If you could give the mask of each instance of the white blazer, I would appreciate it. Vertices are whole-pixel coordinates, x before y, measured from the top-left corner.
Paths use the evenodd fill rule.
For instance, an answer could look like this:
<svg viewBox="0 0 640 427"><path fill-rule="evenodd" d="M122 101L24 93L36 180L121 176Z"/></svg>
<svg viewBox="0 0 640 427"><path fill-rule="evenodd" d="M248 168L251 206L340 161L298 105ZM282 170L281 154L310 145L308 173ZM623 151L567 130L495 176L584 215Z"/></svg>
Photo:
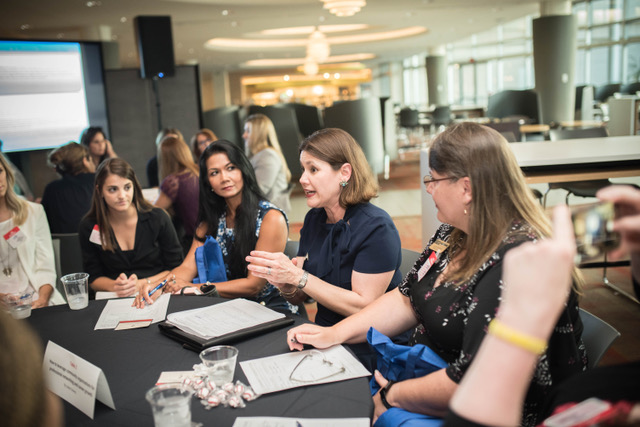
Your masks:
<svg viewBox="0 0 640 427"><path fill-rule="evenodd" d="M49 300L49 305L65 304L64 299L56 287L56 275L54 259L54 254L51 235L48 223L44 209L42 205L27 201L29 210L27 220L19 227L26 237L26 241L17 248L18 257L23 268L33 288L37 291L43 284L50 284L54 290Z"/></svg>

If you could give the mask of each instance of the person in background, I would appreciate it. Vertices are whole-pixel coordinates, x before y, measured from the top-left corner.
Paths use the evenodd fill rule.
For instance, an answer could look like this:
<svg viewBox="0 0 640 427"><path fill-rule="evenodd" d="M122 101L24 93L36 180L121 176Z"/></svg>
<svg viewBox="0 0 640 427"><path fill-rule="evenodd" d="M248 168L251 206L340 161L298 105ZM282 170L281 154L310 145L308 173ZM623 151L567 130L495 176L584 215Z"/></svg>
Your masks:
<svg viewBox="0 0 640 427"><path fill-rule="evenodd" d="M245 142L245 148L255 172L258 184L268 200L288 213L291 211L290 194L290 188L291 173L282 152L273 123L268 117L262 114L252 114L245 120L243 138Z"/></svg>
<svg viewBox="0 0 640 427"><path fill-rule="evenodd" d="M87 147L90 153L91 159L94 164L95 168L97 168L101 162L108 158L113 158L117 156L110 141L107 138L102 128L97 126L92 126L84 130L81 135L81 144Z"/></svg>
<svg viewBox="0 0 640 427"><path fill-rule="evenodd" d="M253 274L247 268L246 256L255 249L273 252L284 250L288 234L288 226L286 216L281 210L266 200L257 183L253 169L243 150L234 143L224 140L218 140L207 147L200 158L200 188L198 225L193 243L183 263L166 277L171 279L163 289L163 292L177 292L186 287L193 286L193 279L198 277L196 261L196 249L203 246L209 236L215 239L220 248L228 281L215 283L218 293L225 298L245 298L258 302L275 309L297 312L297 307L288 304L273 285L266 280ZM152 302L148 295L151 286L145 286L136 301L138 307L144 306L144 301ZM161 293L157 292L153 296L154 300Z"/></svg>
<svg viewBox="0 0 640 427"><path fill-rule="evenodd" d="M6 156L5 159L13 173L15 181L14 192L19 196L23 197L29 201L34 201L34 196L32 191L26 179L22 173L14 163ZM3 142L4 141L0 140L0 153L4 152L3 151Z"/></svg>
<svg viewBox="0 0 640 427"><path fill-rule="evenodd" d="M0 415L3 425L15 427L54 427L63 426L63 408L62 403L58 397L47 389L42 368L43 352L39 339L26 322L16 320L0 310L0 341L2 345L2 357L0 357Z"/></svg>
<svg viewBox="0 0 640 427"><path fill-rule="evenodd" d="M172 207L175 214L174 223L179 221L180 229L184 231L180 239L185 255L191 246L197 223L197 219L199 192L198 166L193 162L191 154L185 142L178 137L170 135L163 139L158 148L158 157L161 181L159 195L154 206L167 210Z"/></svg>
<svg viewBox="0 0 640 427"><path fill-rule="evenodd" d="M159 177L158 158L156 154L147 162L146 169L147 179L149 188L158 187L160 181ZM184 141L183 135L178 129L174 128L165 128L157 133L155 143L157 148L165 137L171 135L178 137L183 141Z"/></svg>
<svg viewBox="0 0 640 427"><path fill-rule="evenodd" d="M179 265L183 258L182 249L168 214L160 208L155 208L143 198L141 188L132 168L126 161L118 158L112 158L101 163L97 170L91 208L79 225L79 237L82 250L84 270L89 274L89 283L93 290L115 292L119 298L134 295L144 284L157 285L165 277L169 270Z"/></svg>
<svg viewBox="0 0 640 427"><path fill-rule="evenodd" d="M206 128L202 128L191 138L191 147L193 155L194 161L197 162L205 148L213 142L219 139L212 130Z"/></svg>
<svg viewBox="0 0 640 427"><path fill-rule="evenodd" d="M77 233L80 221L90 209L95 176L95 166L86 147L75 142L71 142L49 152L48 162L62 178L49 183L45 188L41 202L45 210L49 224L51 233Z"/></svg>
<svg viewBox="0 0 640 427"><path fill-rule="evenodd" d="M12 172L4 156L0 154L0 237L0 297L7 293L18 293L27 291L33 293L33 299L32 308L37 308L64 303L64 299L55 288L56 278L52 240L44 208L39 204L29 202L17 196L14 191L15 180Z"/></svg>
<svg viewBox="0 0 640 427"><path fill-rule="evenodd" d="M287 339L291 349L301 350L305 344L326 348L336 344L363 342L371 326L389 337L416 326L410 344L423 344L432 350L449 365L422 377L389 383L378 371L374 376L384 393L384 402L379 391L374 396L374 420L385 415L388 408L397 407L411 412L440 417L445 416L451 398L475 357L498 307L503 280L503 261L506 253L523 243L542 239L552 234L549 220L527 186L523 175L506 140L496 130L474 123L467 122L453 125L438 135L433 141L429 151L430 174L424 178L424 183L436 206L438 219L443 223L398 288L385 294L362 310L331 327L303 325L289 331ZM582 328L577 301L577 292L582 284L578 271L574 268L574 284L556 324L549 346L536 367L525 402L522 424L528 426L536 425L541 411L541 403L551 387L563 380L586 369L587 364L586 351L581 339Z"/></svg>

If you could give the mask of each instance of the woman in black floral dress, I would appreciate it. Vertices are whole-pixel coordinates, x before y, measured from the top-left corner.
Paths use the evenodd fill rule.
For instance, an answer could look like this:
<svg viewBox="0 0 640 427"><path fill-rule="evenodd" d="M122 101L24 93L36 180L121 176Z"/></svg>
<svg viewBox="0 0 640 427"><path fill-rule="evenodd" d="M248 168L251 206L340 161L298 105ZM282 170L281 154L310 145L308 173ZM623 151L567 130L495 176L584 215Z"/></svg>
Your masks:
<svg viewBox="0 0 640 427"><path fill-rule="evenodd" d="M448 363L447 367L423 377L399 382L386 389L386 406L382 402L378 393L373 397L375 406L374 420L392 406L419 413L440 416L446 413L449 401L463 375L473 359L499 306L502 287L502 261L506 252L524 242L550 236L550 222L526 185L523 175L505 139L493 129L473 123L461 123L448 128L433 141L429 154L430 174L424 180L427 191L433 198L442 224L398 289L385 294L364 310L328 329L306 324L288 331L289 346L300 351L305 343L322 349L340 343L364 342L368 328L373 327L391 337L415 325L412 343L426 344ZM574 285L554 330L547 350L540 358L523 409L522 425L535 425L541 400L552 385L567 377L586 369L586 352L581 340L582 328L579 316L576 292L582 283L575 269ZM376 379L382 388L387 384L387 380L376 372Z"/></svg>

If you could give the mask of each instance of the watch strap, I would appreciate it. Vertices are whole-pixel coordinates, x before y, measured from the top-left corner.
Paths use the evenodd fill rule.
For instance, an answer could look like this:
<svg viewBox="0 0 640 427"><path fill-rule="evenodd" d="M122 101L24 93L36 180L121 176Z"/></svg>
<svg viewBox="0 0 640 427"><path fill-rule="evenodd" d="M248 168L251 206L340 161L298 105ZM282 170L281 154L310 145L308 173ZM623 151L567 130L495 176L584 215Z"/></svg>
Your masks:
<svg viewBox="0 0 640 427"><path fill-rule="evenodd" d="M298 289L302 289L306 286L308 278L309 273L305 270L303 270L303 274L297 286Z"/></svg>
<svg viewBox="0 0 640 427"><path fill-rule="evenodd" d="M386 386L381 389L379 393L381 400L383 404L387 409L391 409L393 406L389 404L388 400L387 400L386 396L392 385L396 382L391 380L386 384Z"/></svg>

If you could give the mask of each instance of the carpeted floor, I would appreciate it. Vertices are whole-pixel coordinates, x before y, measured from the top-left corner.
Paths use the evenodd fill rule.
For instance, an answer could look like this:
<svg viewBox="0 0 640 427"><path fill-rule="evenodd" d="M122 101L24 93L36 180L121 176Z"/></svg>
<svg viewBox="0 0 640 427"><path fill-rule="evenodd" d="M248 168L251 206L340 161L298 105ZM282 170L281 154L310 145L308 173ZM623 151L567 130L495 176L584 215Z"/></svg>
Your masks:
<svg viewBox="0 0 640 427"><path fill-rule="evenodd" d="M605 365L623 363L629 361L640 360L640 306L603 285L602 278L604 273L602 268L581 269L585 280L585 287L580 301L581 307L609 323L621 333L621 337L615 341L599 364ZM391 166L391 175L389 180L379 179L381 192L422 188L419 174L419 165L417 161L409 162L393 162ZM421 238L421 218L418 214L413 216L396 216L392 218L399 232L403 247L420 252L423 248ZM629 266L611 268L607 270L608 279L621 288L632 293L630 270ZM302 223L298 222L290 224L290 240L299 240L299 233ZM311 318L315 313L314 304L307 307ZM417 201L406 201L412 203L421 203Z"/></svg>

